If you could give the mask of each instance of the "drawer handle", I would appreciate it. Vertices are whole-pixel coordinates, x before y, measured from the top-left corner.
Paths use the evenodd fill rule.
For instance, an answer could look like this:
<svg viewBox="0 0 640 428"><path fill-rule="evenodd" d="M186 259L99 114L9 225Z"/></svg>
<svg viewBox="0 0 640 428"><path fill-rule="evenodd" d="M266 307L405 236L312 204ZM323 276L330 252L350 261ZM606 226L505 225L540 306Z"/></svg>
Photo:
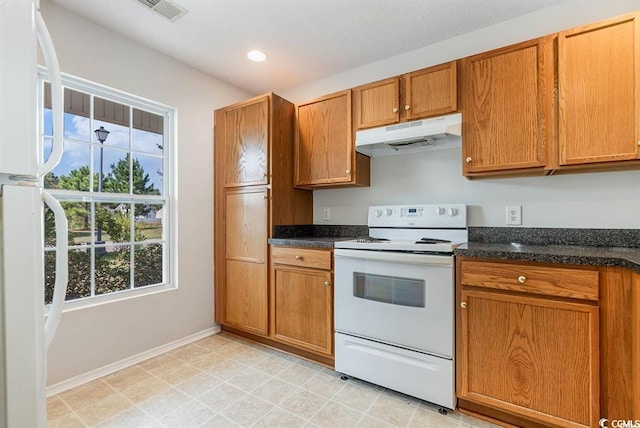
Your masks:
<svg viewBox="0 0 640 428"><path fill-rule="evenodd" d="M524 276L522 275L517 278L517 279L519 283L523 284L528 279Z"/></svg>
<svg viewBox="0 0 640 428"><path fill-rule="evenodd" d="M324 284L324 285L328 287L330 284L330 282L329 281L325 281Z"/></svg>
<svg viewBox="0 0 640 428"><path fill-rule="evenodd" d="M466 309L467 307L467 302L464 302L464 301L460 303L460 305L462 309Z"/></svg>
<svg viewBox="0 0 640 428"><path fill-rule="evenodd" d="M301 260L303 260L303 256L299 255L296 255L295 258L297 260L303 261Z"/></svg>

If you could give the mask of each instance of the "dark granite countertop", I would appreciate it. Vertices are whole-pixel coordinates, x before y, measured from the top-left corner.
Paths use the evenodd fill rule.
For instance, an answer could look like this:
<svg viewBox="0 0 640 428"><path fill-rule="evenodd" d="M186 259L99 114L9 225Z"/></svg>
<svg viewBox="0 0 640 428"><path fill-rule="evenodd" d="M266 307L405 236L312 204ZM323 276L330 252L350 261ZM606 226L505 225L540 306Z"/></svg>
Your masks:
<svg viewBox="0 0 640 428"><path fill-rule="evenodd" d="M469 242L455 249L455 255L461 256L491 258L537 262L582 265L621 267L640 273L640 229L563 229L541 228L480 228L469 227Z"/></svg>
<svg viewBox="0 0 640 428"><path fill-rule="evenodd" d="M286 226L275 226L272 238L268 239L268 244L283 246L291 246L313 248L333 248L336 241L352 239L359 236L368 236L368 227L365 225L288 225Z"/></svg>
<svg viewBox="0 0 640 428"><path fill-rule="evenodd" d="M311 248L333 248L336 241L352 239L355 237L300 237L298 238L269 238L268 243L273 245L284 246L306 247Z"/></svg>

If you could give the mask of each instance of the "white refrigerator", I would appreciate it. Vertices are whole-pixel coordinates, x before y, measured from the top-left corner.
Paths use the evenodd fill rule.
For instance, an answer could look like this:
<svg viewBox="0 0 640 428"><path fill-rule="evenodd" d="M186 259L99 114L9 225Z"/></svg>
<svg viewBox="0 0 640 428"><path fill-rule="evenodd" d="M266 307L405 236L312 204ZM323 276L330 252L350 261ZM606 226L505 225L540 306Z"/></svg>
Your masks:
<svg viewBox="0 0 640 428"><path fill-rule="evenodd" d="M62 152L63 112L63 91L55 51L40 12L38 0L1 0L0 5L0 427L46 427L46 350L51 342L60 317L66 291L67 267L66 230L67 222L60 204L41 188L42 177L58 163ZM48 159L43 162L38 109L37 66L38 44L45 60L51 83L54 131L54 149ZM44 300L43 203L47 204L55 214L58 243L56 266L56 286L52 304L45 313Z"/></svg>

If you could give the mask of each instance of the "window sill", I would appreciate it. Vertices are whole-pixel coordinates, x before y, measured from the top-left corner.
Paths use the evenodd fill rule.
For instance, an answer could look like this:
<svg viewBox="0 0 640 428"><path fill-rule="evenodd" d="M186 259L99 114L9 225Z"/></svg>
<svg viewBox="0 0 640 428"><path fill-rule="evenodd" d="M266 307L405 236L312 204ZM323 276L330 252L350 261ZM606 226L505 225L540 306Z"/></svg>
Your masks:
<svg viewBox="0 0 640 428"><path fill-rule="evenodd" d="M89 297L66 301L63 307L63 313L72 311L81 310L116 302L143 297L165 292L177 290L177 286L173 284L170 283L166 284L162 284L120 291L102 295ZM45 316L48 315L50 305L45 305Z"/></svg>

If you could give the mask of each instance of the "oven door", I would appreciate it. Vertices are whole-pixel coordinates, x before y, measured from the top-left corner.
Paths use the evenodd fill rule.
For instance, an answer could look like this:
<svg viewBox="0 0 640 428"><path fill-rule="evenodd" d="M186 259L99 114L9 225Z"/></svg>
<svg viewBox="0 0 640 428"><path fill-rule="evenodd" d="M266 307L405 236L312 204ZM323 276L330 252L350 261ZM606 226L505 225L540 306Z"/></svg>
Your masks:
<svg viewBox="0 0 640 428"><path fill-rule="evenodd" d="M370 339L451 359L453 355L453 344L454 317L453 256L378 251L335 249L335 328L337 332Z"/></svg>

